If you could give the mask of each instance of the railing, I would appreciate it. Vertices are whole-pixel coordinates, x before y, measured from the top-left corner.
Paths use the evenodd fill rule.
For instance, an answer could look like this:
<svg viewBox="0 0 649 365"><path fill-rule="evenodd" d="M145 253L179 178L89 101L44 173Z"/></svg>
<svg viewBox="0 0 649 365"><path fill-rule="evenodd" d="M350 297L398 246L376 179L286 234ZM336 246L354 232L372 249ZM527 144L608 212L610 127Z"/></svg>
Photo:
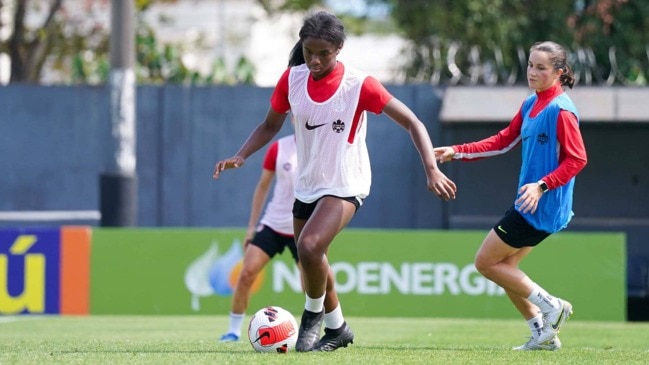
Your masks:
<svg viewBox="0 0 649 365"><path fill-rule="evenodd" d="M482 49L477 46L469 46L454 42L444 46L438 42L434 42L426 46L417 48L419 69L424 70L413 76L408 76L408 81L424 82L436 85L493 86L497 85L510 86L526 83L527 51L522 47L517 47L515 52L514 61L506 62L502 49L497 46L491 49ZM647 86L649 77L649 44L645 49L645 58L634 60L632 68L628 70L622 70L618 58L618 50L614 47L609 47L607 60L596 59L595 53L590 47L583 47L573 50L569 50L569 64L573 70L576 80L580 85L593 86Z"/></svg>

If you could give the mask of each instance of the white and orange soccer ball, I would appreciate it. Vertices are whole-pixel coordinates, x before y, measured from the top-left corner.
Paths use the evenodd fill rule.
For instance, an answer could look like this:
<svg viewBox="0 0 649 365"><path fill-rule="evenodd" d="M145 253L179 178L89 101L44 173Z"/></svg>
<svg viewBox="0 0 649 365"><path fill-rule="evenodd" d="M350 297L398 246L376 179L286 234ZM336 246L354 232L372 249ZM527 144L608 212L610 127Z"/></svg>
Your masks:
<svg viewBox="0 0 649 365"><path fill-rule="evenodd" d="M277 306L268 306L257 311L251 318L248 329L248 336L251 344L254 349L259 352L269 352L286 353L294 350L298 335L298 327L296 319L289 311Z"/></svg>

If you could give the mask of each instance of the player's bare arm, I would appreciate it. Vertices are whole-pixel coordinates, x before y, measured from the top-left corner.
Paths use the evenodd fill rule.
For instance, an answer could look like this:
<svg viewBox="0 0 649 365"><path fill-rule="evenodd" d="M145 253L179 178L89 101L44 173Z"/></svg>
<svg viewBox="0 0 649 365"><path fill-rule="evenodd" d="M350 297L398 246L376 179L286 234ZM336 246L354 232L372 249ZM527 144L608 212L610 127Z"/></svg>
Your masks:
<svg viewBox="0 0 649 365"><path fill-rule="evenodd" d="M213 172L213 178L218 179L221 172L227 169L237 168L242 166L247 158L265 145L274 138L281 129L287 114L274 111L271 106L263 122L257 126L239 150L233 157L217 162Z"/></svg>
<svg viewBox="0 0 649 365"><path fill-rule="evenodd" d="M408 131L415 146L419 153L422 160L427 178L427 189L443 200L455 199L457 189L455 183L439 170L436 161L433 146L427 131L424 125L408 107L397 99L393 98L384 107L383 112Z"/></svg>

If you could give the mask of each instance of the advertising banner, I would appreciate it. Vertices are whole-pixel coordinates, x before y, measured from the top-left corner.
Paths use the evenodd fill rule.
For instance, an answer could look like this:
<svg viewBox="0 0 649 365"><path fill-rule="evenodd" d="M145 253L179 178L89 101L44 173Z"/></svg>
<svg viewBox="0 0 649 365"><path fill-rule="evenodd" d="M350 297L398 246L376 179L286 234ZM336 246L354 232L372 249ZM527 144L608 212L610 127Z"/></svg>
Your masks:
<svg viewBox="0 0 649 365"><path fill-rule="evenodd" d="M89 227L64 227L54 228L0 229L0 315L29 314L88 314L89 306L89 289L90 271L89 267L91 234Z"/></svg>
<svg viewBox="0 0 649 365"><path fill-rule="evenodd" d="M519 318L502 289L479 274L473 265L473 258L486 232L407 230L374 230L346 229L336 238L329 251L329 261L336 276L336 287L346 316L451 317L484 318ZM226 314L230 311L230 300L243 255L243 229L120 229L102 228L93 230L91 305L90 313L97 314ZM571 301L579 318L583 320L605 320L622 321L626 319L625 266L625 235L620 233L577 233L561 232L548 238L522 262L521 267L531 278L553 294ZM299 273L288 251L270 262L254 286L248 313L268 305L280 305L299 316L305 303Z"/></svg>

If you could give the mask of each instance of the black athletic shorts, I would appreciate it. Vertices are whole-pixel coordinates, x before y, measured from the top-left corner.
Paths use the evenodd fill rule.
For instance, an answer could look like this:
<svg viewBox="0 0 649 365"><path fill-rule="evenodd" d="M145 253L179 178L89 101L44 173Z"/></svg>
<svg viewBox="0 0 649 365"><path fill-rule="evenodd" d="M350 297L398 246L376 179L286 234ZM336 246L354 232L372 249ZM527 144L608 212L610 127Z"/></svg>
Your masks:
<svg viewBox="0 0 649 365"><path fill-rule="evenodd" d="M304 220L308 220L313 213L319 199L312 203L305 203L296 199L292 211L294 218ZM354 196L350 197L340 197L332 196L341 199L350 202L355 205L356 209L356 213L362 204L362 199L358 198ZM331 196L333 195L324 195L327 196Z"/></svg>
<svg viewBox="0 0 649 365"><path fill-rule="evenodd" d="M520 213L512 206L505 214L505 215L493 228L497 235L507 244L515 248L534 247L550 235L548 232L538 230L528 223Z"/></svg>
<svg viewBox="0 0 649 365"><path fill-rule="evenodd" d="M277 254L283 253L285 247L288 247L295 261L298 262L298 256L295 241L293 236L289 236L278 233L273 230L266 225L262 225L262 229L256 232L250 243L262 249L271 259Z"/></svg>

